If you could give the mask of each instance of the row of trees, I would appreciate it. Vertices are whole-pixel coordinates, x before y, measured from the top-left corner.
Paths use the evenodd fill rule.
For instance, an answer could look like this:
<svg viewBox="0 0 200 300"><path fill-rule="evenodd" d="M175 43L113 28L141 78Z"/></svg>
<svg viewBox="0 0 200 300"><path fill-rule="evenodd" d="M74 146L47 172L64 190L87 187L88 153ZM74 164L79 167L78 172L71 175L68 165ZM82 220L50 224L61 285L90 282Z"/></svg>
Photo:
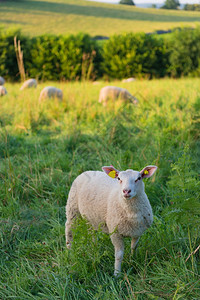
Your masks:
<svg viewBox="0 0 200 300"><path fill-rule="evenodd" d="M200 11L200 4L186 4L185 3L184 10L193 11Z"/></svg>
<svg viewBox="0 0 200 300"><path fill-rule="evenodd" d="M166 9L177 9L180 5L180 4L179 0L166 0L164 4L161 8ZM184 9L185 10L200 11L200 4L185 4ZM121 4L130 5L135 5L133 0L121 0L119 3ZM153 7L156 8L156 4L154 4Z"/></svg>
<svg viewBox="0 0 200 300"><path fill-rule="evenodd" d="M84 34L65 36L59 36L45 35L32 38L24 36L19 32L7 33L0 31L0 75L10 80L15 81L20 79L15 50L13 42L15 35L21 42L21 47L23 52L24 62L27 77L35 77L41 80L73 80L103 78L108 79L120 79L130 77L135 77L158 78L166 76L174 77L187 76L200 76L200 27L194 30L188 29L173 32L168 39L159 38L155 35L147 35L143 33L134 34L130 33L112 36L109 40L104 41L103 44L99 44L88 35Z"/></svg>

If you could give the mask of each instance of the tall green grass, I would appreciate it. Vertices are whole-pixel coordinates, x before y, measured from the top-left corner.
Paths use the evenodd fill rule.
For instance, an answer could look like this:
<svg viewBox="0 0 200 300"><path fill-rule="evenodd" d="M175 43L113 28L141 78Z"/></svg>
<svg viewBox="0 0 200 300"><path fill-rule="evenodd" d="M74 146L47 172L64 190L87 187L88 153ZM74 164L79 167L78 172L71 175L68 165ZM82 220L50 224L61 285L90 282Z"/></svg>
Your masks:
<svg viewBox="0 0 200 300"><path fill-rule="evenodd" d="M37 89L20 91L20 84L5 84L9 94L0 98L0 194L1 204L0 235L1 239L0 256L0 299L150 299L198 299L200 295L199 281L200 261L199 251L195 251L199 244L199 184L198 180L199 166L199 123L200 79L183 79L177 80L165 79L152 81L140 80L130 83L113 82L108 84L125 87L139 99L139 104L135 106L118 101L109 103L106 108L98 103L99 89L105 85L102 81L95 85L90 82L81 82L46 83L61 88L64 94L63 102L52 100L39 103L37 99L44 84L39 85ZM130 255L130 239L126 238L126 247L121 276L117 279L113 277L114 254L112 245L108 236L99 231L95 232L84 220L79 220L74 231L74 242L70 252L65 247L64 229L65 217L65 206L69 189L74 178L84 170L100 170L102 165L112 164L120 169L134 168L138 170L149 164L156 164L159 168L155 177L145 181L146 190L154 211L154 222L152 227L142 236L135 256Z"/></svg>
<svg viewBox="0 0 200 300"><path fill-rule="evenodd" d="M16 26L22 29L23 33L33 36L44 34L64 34L84 32L93 36L100 35L107 36L127 32L151 32L162 29L170 29L175 27L186 26L194 27L199 21L200 12L197 12L160 10L154 9L144 9L136 7L131 7L124 5L117 5L81 0L61 0L57 1L49 0L26 0L22 1L1 1L0 8L0 24L6 28Z"/></svg>

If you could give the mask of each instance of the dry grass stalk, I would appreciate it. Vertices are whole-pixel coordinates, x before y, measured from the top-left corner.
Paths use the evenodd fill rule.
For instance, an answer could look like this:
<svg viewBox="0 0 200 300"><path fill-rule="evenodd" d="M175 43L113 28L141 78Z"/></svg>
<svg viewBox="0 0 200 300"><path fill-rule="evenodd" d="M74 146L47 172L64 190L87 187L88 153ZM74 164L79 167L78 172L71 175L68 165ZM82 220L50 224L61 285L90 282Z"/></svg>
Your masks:
<svg viewBox="0 0 200 300"><path fill-rule="evenodd" d="M23 51L21 49L20 40L17 41L16 35L14 38L14 44L16 55L18 66L19 71L21 80L23 83L25 80L25 72L23 60Z"/></svg>
<svg viewBox="0 0 200 300"><path fill-rule="evenodd" d="M189 258L193 255L200 249L200 244L193 252L189 254L189 255L185 261L186 262L187 262Z"/></svg>

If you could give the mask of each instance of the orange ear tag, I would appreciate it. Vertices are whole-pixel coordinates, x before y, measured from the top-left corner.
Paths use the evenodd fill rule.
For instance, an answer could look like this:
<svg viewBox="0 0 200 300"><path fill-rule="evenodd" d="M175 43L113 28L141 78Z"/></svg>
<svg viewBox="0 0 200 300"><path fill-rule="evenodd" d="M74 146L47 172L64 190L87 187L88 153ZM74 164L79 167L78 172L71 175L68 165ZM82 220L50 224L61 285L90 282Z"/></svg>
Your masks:
<svg viewBox="0 0 200 300"><path fill-rule="evenodd" d="M144 170L144 174L146 175L150 173L146 170Z"/></svg>
<svg viewBox="0 0 200 300"><path fill-rule="evenodd" d="M110 171L108 174L108 176L112 177L110 178L115 178L116 176L116 171L112 170L114 171Z"/></svg>

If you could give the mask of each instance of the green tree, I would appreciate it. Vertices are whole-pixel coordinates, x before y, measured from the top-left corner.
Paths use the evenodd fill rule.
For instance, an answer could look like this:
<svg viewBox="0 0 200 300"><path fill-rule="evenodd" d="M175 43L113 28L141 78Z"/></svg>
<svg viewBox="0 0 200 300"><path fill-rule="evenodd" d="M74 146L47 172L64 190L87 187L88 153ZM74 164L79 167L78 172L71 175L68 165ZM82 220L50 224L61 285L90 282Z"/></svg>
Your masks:
<svg viewBox="0 0 200 300"><path fill-rule="evenodd" d="M120 0L119 4L131 5L135 5L133 0Z"/></svg>
<svg viewBox="0 0 200 300"><path fill-rule="evenodd" d="M178 30L173 33L171 38L167 47L169 51L169 66L168 70L172 77L179 77L183 76L194 75L199 76L200 70L200 29L199 27L195 29L185 29L180 31Z"/></svg>
<svg viewBox="0 0 200 300"><path fill-rule="evenodd" d="M110 78L116 78L121 79L127 77L141 77L144 75L150 78L157 77L161 77L165 76L166 66L166 61L167 61L165 45L163 39L154 37L153 35L147 35L144 33L140 33L136 34L132 33L127 33L125 34L115 35L110 38L103 46L102 57L103 57L102 66L102 70L104 71L104 75Z"/></svg>
<svg viewBox="0 0 200 300"><path fill-rule="evenodd" d="M179 0L166 0L164 4L165 5L160 8L167 9L177 9L178 7L179 6L180 6Z"/></svg>

